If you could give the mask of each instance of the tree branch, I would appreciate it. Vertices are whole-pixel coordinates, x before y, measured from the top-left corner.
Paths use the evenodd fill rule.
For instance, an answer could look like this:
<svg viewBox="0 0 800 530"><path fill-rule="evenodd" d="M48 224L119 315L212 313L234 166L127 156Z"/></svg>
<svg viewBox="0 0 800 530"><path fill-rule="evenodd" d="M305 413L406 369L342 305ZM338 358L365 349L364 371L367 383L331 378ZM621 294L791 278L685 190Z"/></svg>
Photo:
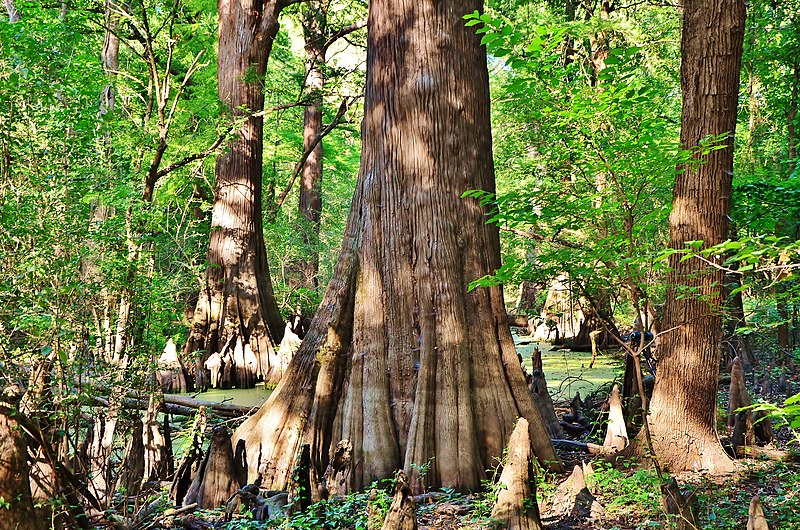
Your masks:
<svg viewBox="0 0 800 530"><path fill-rule="evenodd" d="M271 216L273 219L281 207L290 192L297 177L302 170L306 161L311 154L324 137L334 129L349 108L360 96L356 96L351 98L345 98L342 102L338 110L336 115L329 125L327 126L319 133L315 137L306 148L295 167L287 185L280 195L271 209Z"/></svg>
<svg viewBox="0 0 800 530"><path fill-rule="evenodd" d="M325 51L335 42L340 39L367 26L367 19L363 19L347 26L341 27L330 36L325 43L322 48Z"/></svg>
<svg viewBox="0 0 800 530"><path fill-rule="evenodd" d="M530 231L525 231L509 227L502 227L501 225L500 230L511 233L515 235L529 239L553 243L569 248L577 250L588 250L587 247L577 243L566 240L556 235L549 237Z"/></svg>
<svg viewBox="0 0 800 530"><path fill-rule="evenodd" d="M215 142L204 151L190 155L177 162L174 163L158 171L157 176L160 178L173 171L185 166L190 163L197 160L201 160L212 154L213 152L217 150L222 143L228 136L233 129L229 129L223 134L219 136Z"/></svg>

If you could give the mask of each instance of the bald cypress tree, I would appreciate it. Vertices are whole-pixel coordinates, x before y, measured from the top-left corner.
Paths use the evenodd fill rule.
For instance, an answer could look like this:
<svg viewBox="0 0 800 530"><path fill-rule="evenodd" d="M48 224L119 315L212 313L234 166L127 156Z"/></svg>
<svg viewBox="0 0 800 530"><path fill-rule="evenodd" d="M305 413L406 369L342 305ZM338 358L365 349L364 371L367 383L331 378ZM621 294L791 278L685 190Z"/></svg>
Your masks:
<svg viewBox="0 0 800 530"><path fill-rule="evenodd" d="M268 487L283 487L289 481L295 458L304 443L311 448L311 481L317 496L325 495L326 485L338 484L345 490L358 489L403 468L413 488L445 486L464 490L478 488L485 471L502 453L518 416L528 418L535 452L549 467L561 467L537 410L531 401L508 327L501 287L468 291L468 283L500 267L498 228L485 222L486 210L476 199L461 199L463 192L473 189L494 190L486 56L475 33L464 26L463 15L481 8L480 1L434 2L375 0L369 3L367 77L361 168L341 252L330 283L309 332L278 387L265 405L236 431L234 445L245 443L250 482L260 474Z"/></svg>

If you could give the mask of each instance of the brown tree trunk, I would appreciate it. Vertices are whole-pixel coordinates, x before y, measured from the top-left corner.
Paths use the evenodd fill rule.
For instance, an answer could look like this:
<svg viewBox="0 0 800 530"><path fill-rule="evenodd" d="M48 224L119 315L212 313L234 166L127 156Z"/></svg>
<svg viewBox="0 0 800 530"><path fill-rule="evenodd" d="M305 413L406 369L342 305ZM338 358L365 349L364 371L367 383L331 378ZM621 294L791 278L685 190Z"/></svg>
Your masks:
<svg viewBox="0 0 800 530"><path fill-rule="evenodd" d="M780 322L776 328L778 352L778 359L785 360L793 348L790 314L790 305L788 300L787 289L784 284L779 283L775 286L774 294L777 313ZM798 103L798 85L800 85L800 63L794 63L793 68L789 106L787 114L788 160L784 173L788 176L796 172L798 166L797 153L797 134L795 125ZM797 226L794 220L782 218L776 224L776 236L788 236L790 241L797 239L798 233L797 228L789 228Z"/></svg>
<svg viewBox="0 0 800 530"><path fill-rule="evenodd" d="M534 470L534 457L531 452L531 447L528 422L521 417L509 440L506 460L498 483L503 486L499 491L496 501L491 513L491 519L500 522L503 528L511 530L542 530L542 526L536 498L536 474Z"/></svg>
<svg viewBox="0 0 800 530"><path fill-rule="evenodd" d="M288 481L301 443L311 444L312 486L317 497L325 494L321 478L340 439L352 443L352 464L345 489L359 489L402 468L413 490L442 485L462 490L478 488L486 468L501 454L518 416L529 420L536 457L553 469L561 467L538 412L529 395L506 320L502 291L499 286L467 292L468 282L499 267L499 236L497 228L485 223L485 211L477 201L460 198L469 189L494 190L486 58L477 36L463 25L463 15L481 7L480 1L422 2L377 0L370 4L365 112L361 169L339 258L324 298L307 335L281 383L264 406L238 429L234 438L246 446L249 481L261 474L264 486L282 488Z"/></svg>
<svg viewBox="0 0 800 530"><path fill-rule="evenodd" d="M9 387L5 389L0 397L0 407L5 410L0 414L0 497L5 505L0 508L0 530L17 530L22 528L34 530L44 527L34 509L29 478L29 467L27 455L27 445L24 433L19 424L14 418L16 406L14 402L18 401L18 388Z"/></svg>
<svg viewBox="0 0 800 530"><path fill-rule="evenodd" d="M683 96L681 142L684 149L696 149L700 141L710 136L727 135L724 148L702 155L696 154L677 176L670 222L670 247L682 250L686 241L702 240L707 247L722 242L727 235L732 183L733 150L745 14L745 6L743 0L687 0L685 4L682 44L681 84ZM682 260L679 253L671 257L663 325L664 332L659 338L659 364L650 417L653 444L656 456L665 468L677 471L702 469L713 473L732 471L733 463L722 449L716 428L718 377L722 334L723 272L697 259Z"/></svg>
<svg viewBox="0 0 800 530"><path fill-rule="evenodd" d="M795 123L798 113L798 101L799 103L798 93L800 89L800 61L793 63L792 70L793 70L789 112L787 114L788 151L789 171L786 173L790 175L796 172L800 164L800 160L798 160L797 146L798 136Z"/></svg>
<svg viewBox="0 0 800 530"><path fill-rule="evenodd" d="M254 381L257 375L276 383L282 375L275 350L283 335L284 326L273 292L264 244L262 221L262 163L263 117L253 114L263 110L264 98L261 80L265 74L269 55L279 27L278 16L283 6L289 3L275 0L219 0L219 44L218 67L219 98L228 104L234 117L243 121L226 154L217 159L215 194L204 287L200 294L189 337L183 350L187 359L197 352L195 382L198 389L206 389L209 383L203 363L211 355L217 353L233 338L232 345L241 342L244 351L249 350L257 358L257 366L247 381Z"/></svg>
<svg viewBox="0 0 800 530"><path fill-rule="evenodd" d="M322 91L325 81L323 71L325 63L325 41L327 18L327 4L320 0L310 0L304 18L304 27L306 62L306 90L312 97L311 103L304 108L304 152L309 147L322 130ZM305 244L304 259L297 266L304 287L318 288L319 251L318 247L322 204L323 145L321 140L311 152L304 165L300 178L299 200L298 207L301 219L305 223L302 229Z"/></svg>
<svg viewBox="0 0 800 530"><path fill-rule="evenodd" d="M211 444L200 469L196 475L183 501L184 506L195 503L202 509L213 509L225 505L226 501L238 490L241 485L238 480L234 468L234 454L231 444L230 432L223 426L218 426L213 430Z"/></svg>
<svg viewBox="0 0 800 530"><path fill-rule="evenodd" d="M748 335L737 331L747 325L744 310L741 290L741 281L738 274L725 274L724 295L726 303L725 324L725 340L729 346L731 354L731 359L725 359L730 361L737 356L747 368L752 367L756 361ZM733 263L732 268L737 269L738 265ZM736 238L735 232L731 235Z"/></svg>

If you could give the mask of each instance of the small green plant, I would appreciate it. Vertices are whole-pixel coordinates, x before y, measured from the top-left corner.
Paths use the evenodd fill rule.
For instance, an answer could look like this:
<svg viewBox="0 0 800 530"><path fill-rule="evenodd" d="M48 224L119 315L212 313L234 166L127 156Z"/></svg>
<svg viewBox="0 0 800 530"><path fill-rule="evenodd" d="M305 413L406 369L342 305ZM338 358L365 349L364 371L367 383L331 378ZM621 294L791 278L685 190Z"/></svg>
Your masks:
<svg viewBox="0 0 800 530"><path fill-rule="evenodd" d="M637 469L632 472L618 469L602 461L593 462L594 472L591 480L603 505L609 514L623 516L630 514L632 505L636 507L637 515L653 520L660 518L661 512L658 478L654 470L650 469Z"/></svg>
<svg viewBox="0 0 800 530"><path fill-rule="evenodd" d="M313 504L304 512L293 514L282 519L264 523L258 523L248 520L242 520L229 523L225 530L247 530L259 528L271 528L285 530L293 529L302 530L336 530L344 528L358 530L373 530L375 521L383 521L391 503L390 491L394 483L394 479L387 479L373 484L364 492L352 493L344 497L325 500Z"/></svg>
<svg viewBox="0 0 800 530"><path fill-rule="evenodd" d="M431 456L424 464L418 464L412 463L411 466L417 473L417 477L418 485L421 490L425 482L425 479L431 469L435 456Z"/></svg>
<svg viewBox="0 0 800 530"><path fill-rule="evenodd" d="M765 412L767 417L775 421L777 426L787 426L791 431L793 438L792 442L800 447L800 392L787 398L782 406L767 402L759 403L738 410L744 410L751 409L754 411L761 411Z"/></svg>

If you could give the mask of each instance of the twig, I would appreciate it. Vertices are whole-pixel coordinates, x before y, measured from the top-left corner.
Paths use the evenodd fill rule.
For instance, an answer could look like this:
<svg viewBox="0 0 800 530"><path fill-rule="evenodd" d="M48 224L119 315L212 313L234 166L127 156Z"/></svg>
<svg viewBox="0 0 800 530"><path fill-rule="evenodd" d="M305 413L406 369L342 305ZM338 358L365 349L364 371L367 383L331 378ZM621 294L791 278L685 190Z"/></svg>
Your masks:
<svg viewBox="0 0 800 530"><path fill-rule="evenodd" d="M190 155L177 162L173 163L158 171L158 179L173 171L185 166L194 161L204 159L216 151L231 132L233 128L230 128L217 138L214 143L205 150L201 152Z"/></svg>
<svg viewBox="0 0 800 530"><path fill-rule="evenodd" d="M367 19L363 19L347 26L342 27L333 33L328 39L325 43L322 48L326 51L330 46L338 40L345 37L350 34L363 28L367 25Z"/></svg>
<svg viewBox="0 0 800 530"><path fill-rule="evenodd" d="M281 208L292 188L297 177L302 170L307 160L320 141L329 133L334 129L349 108L360 96L356 96L351 98L345 98L340 105L336 115L329 125L324 128L321 132L317 134L305 149L300 159L295 166L288 183L275 202L271 209L271 214L273 218Z"/></svg>

